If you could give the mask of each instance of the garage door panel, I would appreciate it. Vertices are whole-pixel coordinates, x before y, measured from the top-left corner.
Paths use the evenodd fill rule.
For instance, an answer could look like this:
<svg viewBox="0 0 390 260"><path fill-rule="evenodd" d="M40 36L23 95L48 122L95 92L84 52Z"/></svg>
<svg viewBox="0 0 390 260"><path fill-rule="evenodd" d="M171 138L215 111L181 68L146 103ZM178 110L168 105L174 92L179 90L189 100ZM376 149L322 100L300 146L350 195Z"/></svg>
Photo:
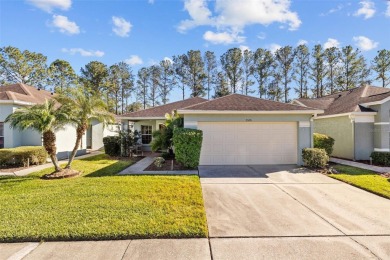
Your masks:
<svg viewBox="0 0 390 260"><path fill-rule="evenodd" d="M297 122L277 123L270 123L222 122L198 122L198 128L203 130L203 140L200 161L200 165L215 165L264 164L297 164Z"/></svg>

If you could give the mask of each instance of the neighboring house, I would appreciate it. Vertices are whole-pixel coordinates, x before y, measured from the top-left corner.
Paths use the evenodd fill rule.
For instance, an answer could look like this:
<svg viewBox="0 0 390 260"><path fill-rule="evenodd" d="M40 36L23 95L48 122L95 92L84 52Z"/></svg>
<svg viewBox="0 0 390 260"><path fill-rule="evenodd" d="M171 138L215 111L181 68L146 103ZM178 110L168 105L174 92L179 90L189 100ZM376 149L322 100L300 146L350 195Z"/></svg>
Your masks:
<svg viewBox="0 0 390 260"><path fill-rule="evenodd" d="M334 150L331 156L355 160L368 160L373 151L390 151L389 133L390 103L390 89L369 86L364 86L315 99L297 99L291 103L301 105L305 107L314 107L325 111L314 118L314 131L320 133L328 135L335 139Z"/></svg>
<svg viewBox="0 0 390 260"><path fill-rule="evenodd" d="M319 113L323 113L323 110L308 108L296 105L277 102L236 94L231 95L208 101L198 98L196 104L189 105L184 103L195 99L184 100L181 108L172 107L161 109L160 118L156 120L153 111L157 114L162 106L133 113L122 119L126 126L128 118L136 122L135 129L141 129L146 126L151 125L150 131L146 131L142 133L147 134L158 128L160 124L165 121L162 115L176 109L179 115L184 117L184 127L188 128L199 129L203 131L203 139L199 165L249 165L272 164L302 164L301 152L303 148L312 147L312 136L313 132L311 118ZM136 113L143 113L142 121L136 121ZM148 141L150 137L143 136L143 140ZM149 124L146 118L152 114Z"/></svg>
<svg viewBox="0 0 390 260"><path fill-rule="evenodd" d="M4 123L6 117L12 113L17 109L21 107L44 103L46 99L50 99L53 98L53 93L20 83L4 86L0 86L0 148L11 148L21 146L42 146L42 134L34 130L30 130L18 131L20 130L10 128L9 123ZM76 130L74 126L70 125L66 125L63 130L56 131L57 158L63 159L68 157L68 153L72 151L76 140ZM86 139L84 135L78 154L82 154L86 153Z"/></svg>
<svg viewBox="0 0 390 260"><path fill-rule="evenodd" d="M103 142L103 138L107 136L117 136L119 133L121 128L120 127L120 123L116 124L109 124L106 126L102 123L97 120L92 120L92 121L89 126L86 133L86 143L87 143L86 147L89 149L93 150L97 150L103 147L104 146Z"/></svg>
<svg viewBox="0 0 390 260"><path fill-rule="evenodd" d="M133 131L137 131L140 135L144 151L151 151L152 132L161 128L164 124L166 119L164 115L169 114L176 110L207 101L207 100L199 97L195 97L180 101L174 102L167 104L142 110L125 114L118 116L118 119L121 120L123 129L130 129Z"/></svg>

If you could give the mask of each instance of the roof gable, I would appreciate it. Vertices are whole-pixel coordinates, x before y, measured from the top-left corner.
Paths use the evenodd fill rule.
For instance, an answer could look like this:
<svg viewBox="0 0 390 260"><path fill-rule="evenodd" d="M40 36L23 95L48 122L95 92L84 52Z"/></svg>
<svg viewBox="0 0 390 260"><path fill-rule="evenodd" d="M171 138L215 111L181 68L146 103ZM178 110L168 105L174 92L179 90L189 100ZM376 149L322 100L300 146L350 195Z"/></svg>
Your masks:
<svg viewBox="0 0 390 260"><path fill-rule="evenodd" d="M53 98L53 94L51 92L33 87L22 83L17 83L9 85L0 86L0 100L4 101L17 102L22 102L36 104L40 104L45 102L45 100Z"/></svg>
<svg viewBox="0 0 390 260"><path fill-rule="evenodd" d="M268 100L258 98L239 94L231 94L229 95L212 100L184 108L182 111L244 111L242 112L249 111L297 111L314 110L309 107L304 107L297 105L291 104Z"/></svg>

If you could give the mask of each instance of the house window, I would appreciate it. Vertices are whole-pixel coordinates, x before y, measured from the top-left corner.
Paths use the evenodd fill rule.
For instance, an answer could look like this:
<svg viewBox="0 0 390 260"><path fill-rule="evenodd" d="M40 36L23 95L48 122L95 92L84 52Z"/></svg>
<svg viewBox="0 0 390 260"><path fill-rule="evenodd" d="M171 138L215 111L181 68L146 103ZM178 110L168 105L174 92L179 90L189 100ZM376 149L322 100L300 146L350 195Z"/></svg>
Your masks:
<svg viewBox="0 0 390 260"><path fill-rule="evenodd" d="M152 126L146 126L142 125L141 127L142 143L143 144L150 144L150 143L152 139Z"/></svg>
<svg viewBox="0 0 390 260"><path fill-rule="evenodd" d="M2 122L0 122L0 148L4 148L4 123Z"/></svg>

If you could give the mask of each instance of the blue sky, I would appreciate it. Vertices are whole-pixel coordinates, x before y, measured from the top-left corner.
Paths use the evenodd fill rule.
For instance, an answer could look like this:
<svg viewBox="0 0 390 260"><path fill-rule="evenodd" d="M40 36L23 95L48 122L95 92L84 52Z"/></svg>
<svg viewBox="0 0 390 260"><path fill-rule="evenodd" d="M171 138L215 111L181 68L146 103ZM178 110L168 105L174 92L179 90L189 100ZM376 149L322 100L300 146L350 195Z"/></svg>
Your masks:
<svg viewBox="0 0 390 260"><path fill-rule="evenodd" d="M229 48L236 47L255 49L259 47L274 49L279 46L290 45L295 46L299 43L305 43L310 47L316 44L322 44L326 47L351 45L359 48L368 59L373 58L379 49L390 49L390 2L382 0L374 1L366 0L358 1L278 0L218 0L214 1L200 0L109 0L0 0L0 46L12 45L20 48L42 53L47 56L49 63L57 58L69 61L77 73L82 66L95 59L109 65L121 61L126 61L133 66L134 71L143 66L149 66L167 57L184 53L191 49L212 50L219 56ZM172 100L178 99L179 95L173 95Z"/></svg>

